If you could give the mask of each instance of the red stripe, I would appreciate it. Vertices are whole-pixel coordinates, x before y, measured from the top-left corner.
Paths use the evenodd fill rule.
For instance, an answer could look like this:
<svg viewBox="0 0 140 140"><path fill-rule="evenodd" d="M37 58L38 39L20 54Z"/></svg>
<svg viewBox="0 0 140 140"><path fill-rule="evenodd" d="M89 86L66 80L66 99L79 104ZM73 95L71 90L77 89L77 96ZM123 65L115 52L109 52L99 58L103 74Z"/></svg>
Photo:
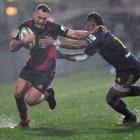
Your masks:
<svg viewBox="0 0 140 140"><path fill-rule="evenodd" d="M52 65L53 65L54 62L55 64L56 58L56 50L53 46L52 48L50 48L48 52L48 56L44 61L42 64L37 67L37 70L41 71L45 71L50 70Z"/></svg>

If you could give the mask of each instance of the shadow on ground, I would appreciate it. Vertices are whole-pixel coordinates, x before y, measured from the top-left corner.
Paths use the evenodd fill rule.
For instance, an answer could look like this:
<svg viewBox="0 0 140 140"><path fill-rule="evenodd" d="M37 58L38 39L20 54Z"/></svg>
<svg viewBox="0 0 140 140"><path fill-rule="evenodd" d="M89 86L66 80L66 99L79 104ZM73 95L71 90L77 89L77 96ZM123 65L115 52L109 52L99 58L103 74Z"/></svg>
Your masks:
<svg viewBox="0 0 140 140"><path fill-rule="evenodd" d="M46 127L40 127L38 128L33 128L29 129L29 131L27 132L34 134L34 135L43 136L57 136L64 137L71 136L75 134L75 131L74 130L66 129L59 129L58 127L58 129Z"/></svg>

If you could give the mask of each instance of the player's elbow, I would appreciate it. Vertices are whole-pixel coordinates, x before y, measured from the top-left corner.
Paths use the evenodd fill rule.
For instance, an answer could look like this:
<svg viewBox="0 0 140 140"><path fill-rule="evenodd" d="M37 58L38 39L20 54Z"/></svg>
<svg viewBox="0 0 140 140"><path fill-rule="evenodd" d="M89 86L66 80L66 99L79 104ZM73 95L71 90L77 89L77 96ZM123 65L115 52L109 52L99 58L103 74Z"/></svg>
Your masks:
<svg viewBox="0 0 140 140"><path fill-rule="evenodd" d="M18 50L10 49L11 52L14 52Z"/></svg>
<svg viewBox="0 0 140 140"><path fill-rule="evenodd" d="M13 44L10 44L9 50L12 52L16 51Z"/></svg>
<svg viewBox="0 0 140 140"><path fill-rule="evenodd" d="M17 45L15 40L12 40L10 44L9 50L12 52L17 51L19 49L18 45Z"/></svg>
<svg viewBox="0 0 140 140"><path fill-rule="evenodd" d="M11 41L9 48L9 49L12 53L14 51L13 42Z"/></svg>
<svg viewBox="0 0 140 140"><path fill-rule="evenodd" d="M15 49L15 48L10 46L9 48L10 52L14 52L20 49Z"/></svg>

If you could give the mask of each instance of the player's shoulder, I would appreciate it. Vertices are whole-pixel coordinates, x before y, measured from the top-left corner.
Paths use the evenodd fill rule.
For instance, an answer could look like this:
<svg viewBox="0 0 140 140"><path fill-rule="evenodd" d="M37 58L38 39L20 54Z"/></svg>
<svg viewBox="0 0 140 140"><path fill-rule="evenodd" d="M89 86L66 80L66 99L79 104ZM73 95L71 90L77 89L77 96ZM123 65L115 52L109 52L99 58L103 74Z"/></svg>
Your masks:
<svg viewBox="0 0 140 140"><path fill-rule="evenodd" d="M24 21L24 22L20 24L19 28L25 27L32 28L33 26L33 19L29 19L31 20Z"/></svg>
<svg viewBox="0 0 140 140"><path fill-rule="evenodd" d="M101 38L101 34L103 33L98 32L94 32L90 34L87 38L91 40L92 41L99 40L97 39Z"/></svg>
<svg viewBox="0 0 140 140"><path fill-rule="evenodd" d="M103 40L107 40L113 38L114 38L114 34L109 30L105 31L106 32L102 31L99 31L94 34L98 39Z"/></svg>
<svg viewBox="0 0 140 140"><path fill-rule="evenodd" d="M111 35L108 31L108 33L98 32L99 31L95 32L94 32L87 37L87 40L92 43L93 42L97 41L95 42L101 42L107 40L108 40L108 36L110 39Z"/></svg>
<svg viewBox="0 0 140 140"><path fill-rule="evenodd" d="M56 27L57 29L58 24L54 22L48 21L47 20L46 27L46 28L50 27L51 28L55 28Z"/></svg>
<svg viewBox="0 0 140 140"><path fill-rule="evenodd" d="M51 27L49 28L57 29L61 29L62 31L66 31L67 29L65 26L55 22L47 21L46 26L46 28Z"/></svg>

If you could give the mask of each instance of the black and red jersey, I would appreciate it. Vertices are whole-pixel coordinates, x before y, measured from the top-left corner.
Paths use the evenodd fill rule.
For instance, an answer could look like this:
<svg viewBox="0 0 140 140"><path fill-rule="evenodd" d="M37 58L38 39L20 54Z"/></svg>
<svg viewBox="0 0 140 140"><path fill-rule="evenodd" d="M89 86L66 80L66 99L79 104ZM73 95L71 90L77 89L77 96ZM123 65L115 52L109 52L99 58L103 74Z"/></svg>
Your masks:
<svg viewBox="0 0 140 140"><path fill-rule="evenodd" d="M54 39L57 39L58 35L62 36L66 36L67 34L68 29L61 25L54 23L48 21L46 24L44 29L39 29L34 26L34 21L32 20L28 20L20 25L18 29L19 30L16 36L16 39L19 39L19 33L22 28L23 27L27 27L31 29L35 35L35 45L30 51L30 58L28 62L27 61L27 66L33 69L41 71L50 71L55 70L56 66L56 47L49 46L43 47L40 44L39 46L39 41L41 38L45 38L45 36L50 36Z"/></svg>
<svg viewBox="0 0 140 140"><path fill-rule="evenodd" d="M140 72L139 66L139 62L137 60L133 55L125 46L118 37L109 32L105 33L101 32L97 32L90 35L86 38L87 44L88 42L88 46L85 50L85 53L89 55L92 55L97 52L108 62L113 66L116 68L117 72L128 72L135 73Z"/></svg>

